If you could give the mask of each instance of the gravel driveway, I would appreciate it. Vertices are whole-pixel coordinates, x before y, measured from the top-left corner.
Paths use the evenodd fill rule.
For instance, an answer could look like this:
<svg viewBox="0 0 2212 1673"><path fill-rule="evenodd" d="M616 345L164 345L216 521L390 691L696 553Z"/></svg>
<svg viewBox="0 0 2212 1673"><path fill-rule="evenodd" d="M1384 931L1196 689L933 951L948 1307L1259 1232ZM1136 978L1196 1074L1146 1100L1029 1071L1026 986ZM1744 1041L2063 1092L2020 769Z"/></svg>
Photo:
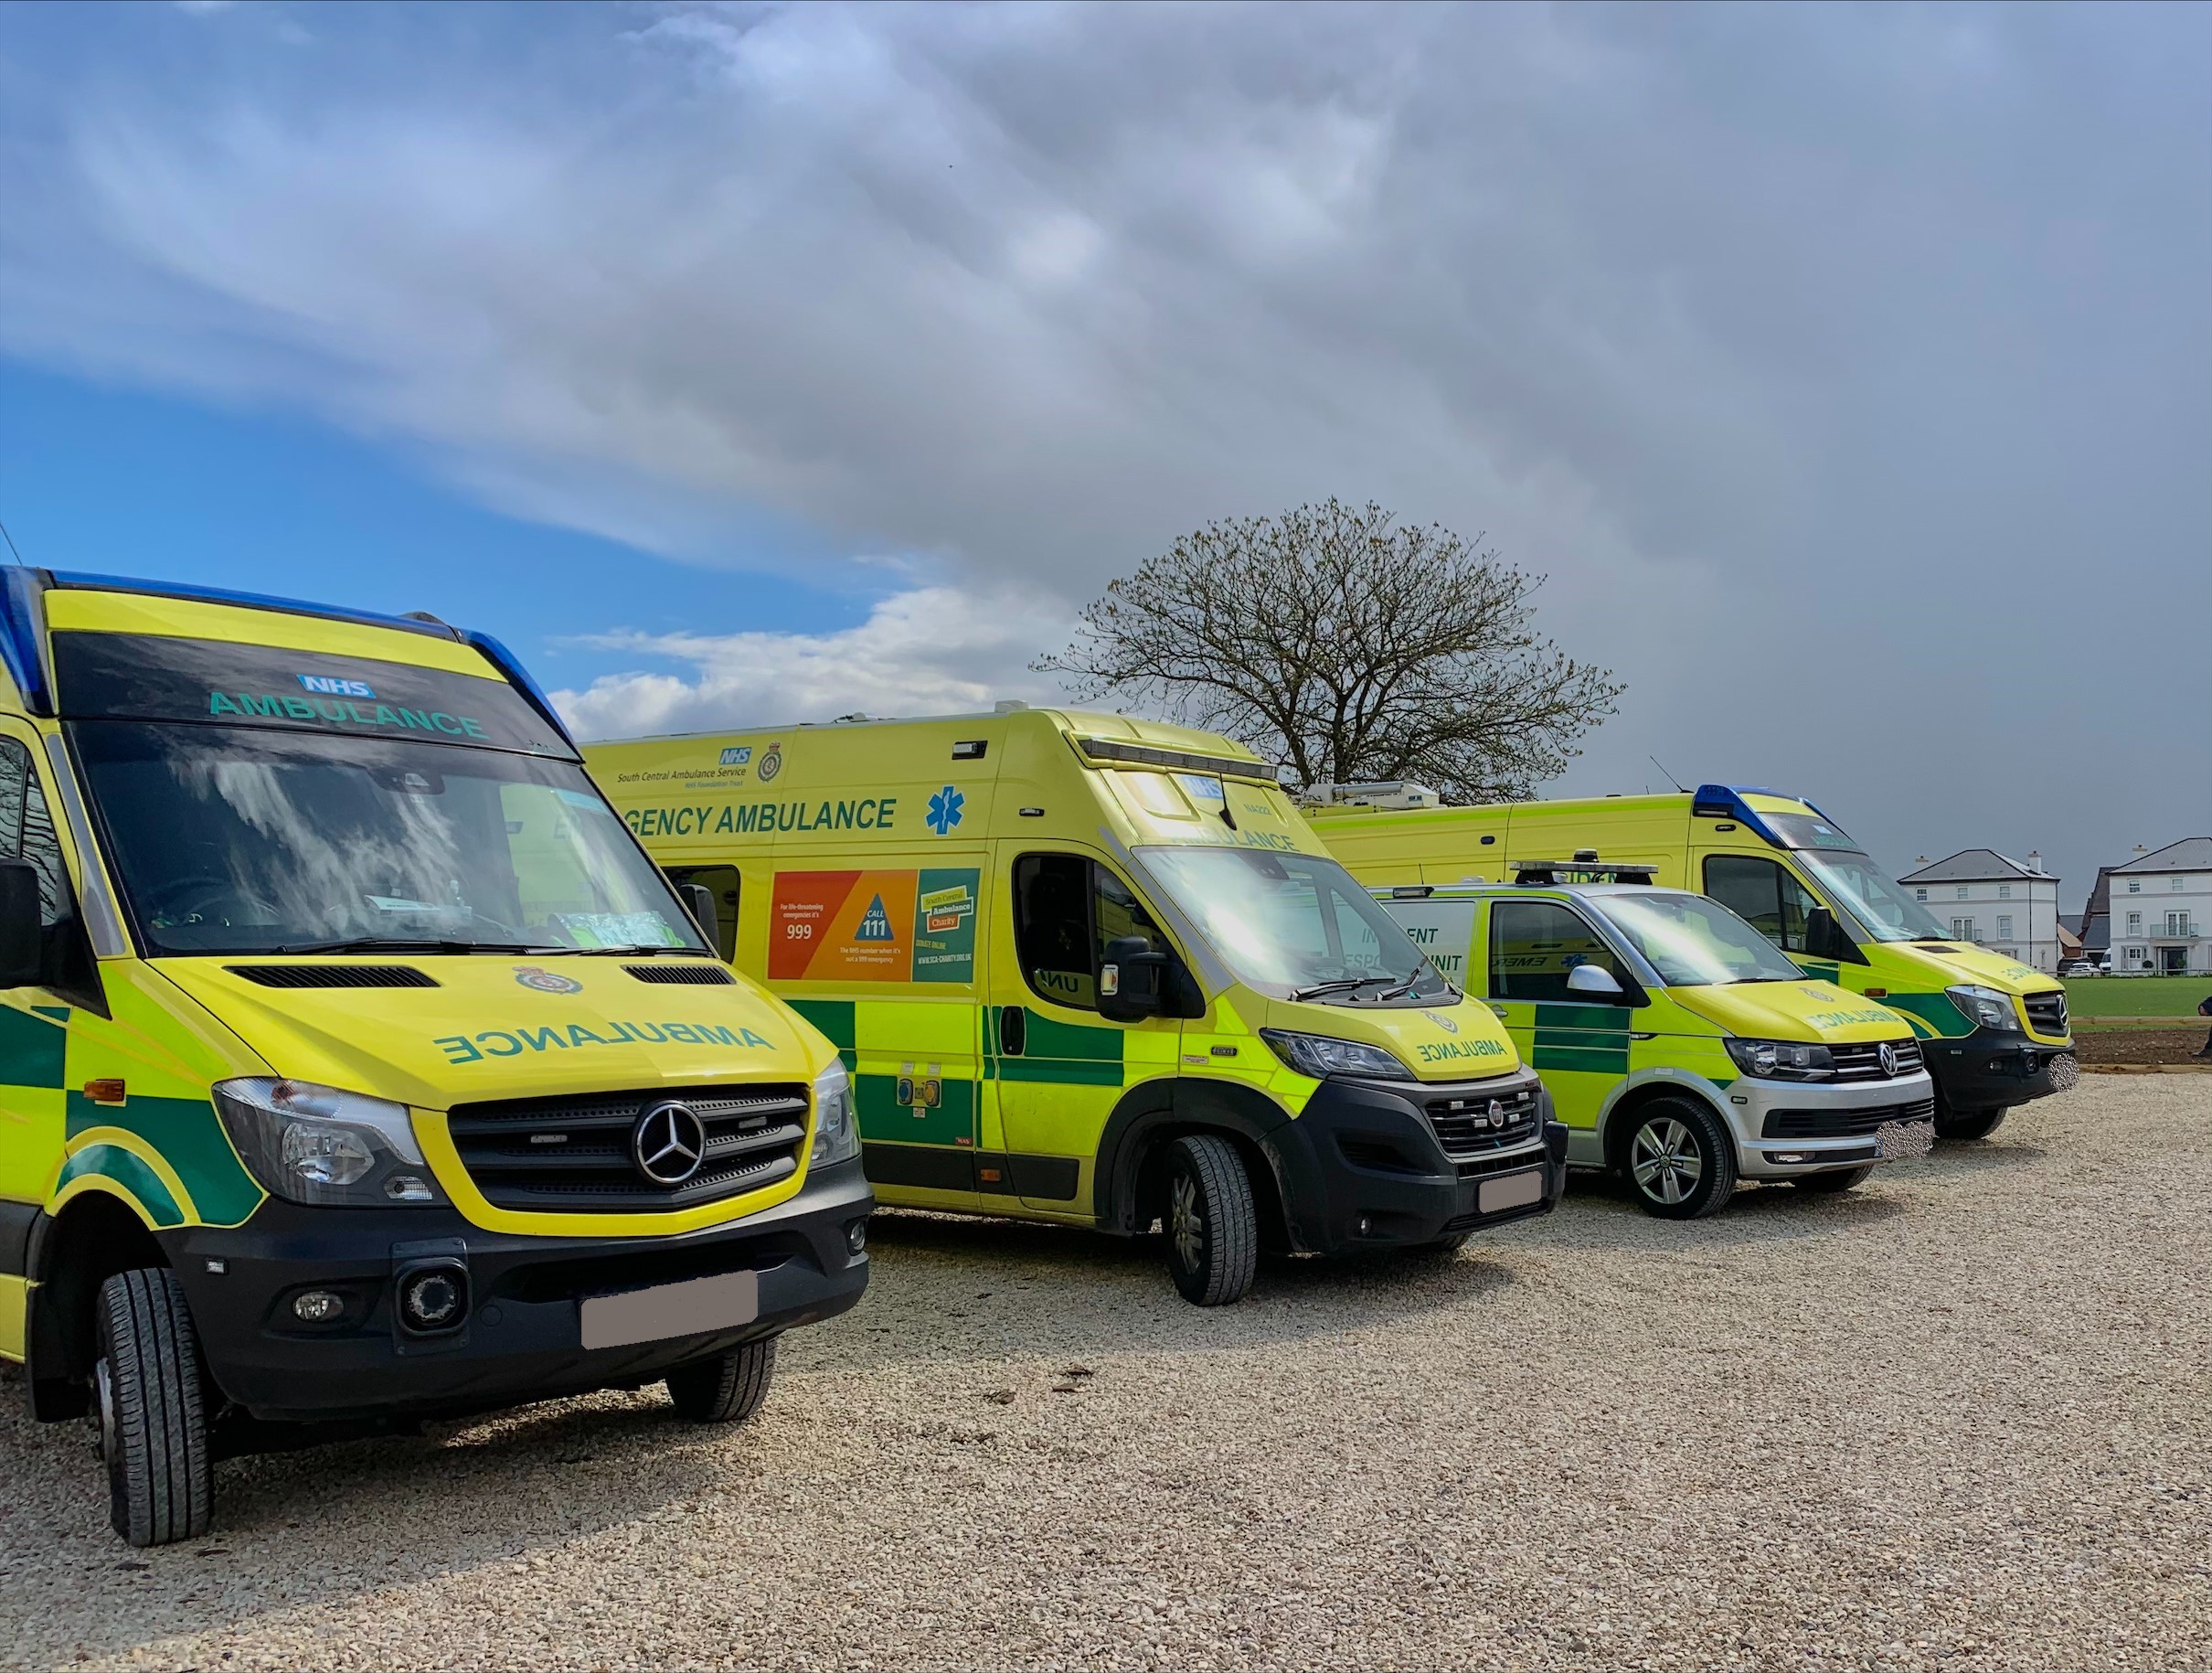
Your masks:
<svg viewBox="0 0 2212 1673"><path fill-rule="evenodd" d="M741 1432L688 1429L654 1395L595 1397L399 1441L235 1462L219 1470L217 1535L197 1544L137 1554L112 1540L84 1433L24 1419L19 1380L0 1386L0 1663L172 1667L1079 1666L2193 1668L2212 1656L2212 1077L2102 1077L2014 1116L1991 1140L1898 1167L1842 1199L1752 1187L1716 1220L1665 1225L1588 1186L1549 1220L1506 1230L1441 1267L1274 1264L1242 1306L1200 1313L1177 1300L1151 1252L1073 1234L912 1217L879 1220L873 1293L846 1319L789 1337L769 1407Z"/></svg>

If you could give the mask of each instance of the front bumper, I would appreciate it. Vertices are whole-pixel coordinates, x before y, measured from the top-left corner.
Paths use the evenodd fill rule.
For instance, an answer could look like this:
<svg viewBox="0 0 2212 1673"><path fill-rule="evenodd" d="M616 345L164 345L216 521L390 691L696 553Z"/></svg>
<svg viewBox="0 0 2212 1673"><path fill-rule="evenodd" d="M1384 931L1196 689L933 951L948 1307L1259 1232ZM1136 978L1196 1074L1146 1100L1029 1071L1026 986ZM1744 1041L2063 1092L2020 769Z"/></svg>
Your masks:
<svg viewBox="0 0 2212 1673"><path fill-rule="evenodd" d="M874 1207L858 1162L822 1170L786 1203L728 1224L671 1237L542 1237L484 1231L452 1209L311 1209L270 1199L241 1228L184 1228L162 1235L165 1252L185 1288L209 1374L227 1399L262 1422L390 1422L474 1412L611 1386L640 1386L686 1362L845 1311L867 1285L867 1255L849 1252L848 1233ZM750 1323L623 1347L587 1349L580 1344L582 1299L750 1269L757 1274L759 1310ZM396 1318L395 1279L413 1262L428 1259L464 1264L469 1303L460 1327L442 1335L411 1336ZM328 1325L304 1325L292 1315L295 1297L324 1289L344 1298L345 1313Z"/></svg>
<svg viewBox="0 0 2212 1673"><path fill-rule="evenodd" d="M2021 1032L1982 1029L1957 1039L1931 1039L1921 1041L1923 1056L1947 1105L1951 1111L1965 1112L2013 1106L2070 1089L2078 1079L2072 1043L2052 1044L2037 1040Z"/></svg>
<svg viewBox="0 0 2212 1673"><path fill-rule="evenodd" d="M1567 1128L1553 1118L1550 1098L1529 1071L1492 1081L1457 1083L1409 1083L1333 1079L1323 1082L1297 1117L1268 1135L1263 1146L1276 1172L1292 1246L1323 1254L1418 1245L1549 1212L1558 1202L1566 1179ZM1495 1097L1532 1083L1537 1087L1534 1121L1506 1131L1496 1146L1448 1156L1425 1112L1428 1103L1460 1096Z"/></svg>
<svg viewBox="0 0 2212 1673"><path fill-rule="evenodd" d="M1891 1135L1888 1147L1921 1155L1933 1139L1934 1083L1924 1071L1891 1079L1840 1085L1796 1082L1740 1077L1727 1087L1728 1114L1736 1139L1738 1174L1751 1179L1778 1179L1888 1160L1880 1130L1895 1124L1913 1131Z"/></svg>

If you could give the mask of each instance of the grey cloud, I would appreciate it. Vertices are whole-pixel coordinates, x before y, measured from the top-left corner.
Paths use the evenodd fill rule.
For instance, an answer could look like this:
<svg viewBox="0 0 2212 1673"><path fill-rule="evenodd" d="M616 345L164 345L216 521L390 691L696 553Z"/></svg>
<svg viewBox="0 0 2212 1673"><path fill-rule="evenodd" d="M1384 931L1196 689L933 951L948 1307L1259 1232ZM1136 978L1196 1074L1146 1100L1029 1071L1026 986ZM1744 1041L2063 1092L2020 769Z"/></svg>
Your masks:
<svg viewBox="0 0 2212 1673"><path fill-rule="evenodd" d="M111 74L54 117L53 176L6 251L0 327L15 352L292 402L419 447L503 505L713 561L715 507L764 506L864 547L928 553L984 607L1013 582L1066 606L1198 522L1338 493L1488 534L1515 560L1548 572L1544 625L1629 677L1628 701L1569 783L1634 789L1652 750L1685 774L1786 781L1815 794L1889 854L2037 847L2077 873L2115 847L2212 827L2206 607L2212 600L2212 16L2198 8L682 8L566 16L524 42L409 13L354 21L345 80L284 84L229 56L205 81ZM2151 655L2120 599L2199 624L2194 654Z"/></svg>

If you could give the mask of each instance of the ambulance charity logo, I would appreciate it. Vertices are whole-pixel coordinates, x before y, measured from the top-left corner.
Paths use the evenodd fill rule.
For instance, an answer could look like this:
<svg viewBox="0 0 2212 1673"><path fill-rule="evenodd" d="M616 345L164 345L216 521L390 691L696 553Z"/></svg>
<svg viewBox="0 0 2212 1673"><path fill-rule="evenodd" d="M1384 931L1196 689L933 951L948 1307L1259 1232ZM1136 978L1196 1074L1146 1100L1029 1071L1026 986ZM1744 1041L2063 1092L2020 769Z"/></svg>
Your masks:
<svg viewBox="0 0 2212 1673"><path fill-rule="evenodd" d="M782 764L780 741L771 744L763 754L756 770L757 780L764 783L773 780L780 774Z"/></svg>
<svg viewBox="0 0 2212 1673"><path fill-rule="evenodd" d="M939 836L943 836L961 823L965 798L956 787L949 784L930 797L924 822Z"/></svg>
<svg viewBox="0 0 2212 1673"><path fill-rule="evenodd" d="M574 994L582 991L582 984L571 978L537 966L517 966L515 973L518 984L537 992L551 994Z"/></svg>

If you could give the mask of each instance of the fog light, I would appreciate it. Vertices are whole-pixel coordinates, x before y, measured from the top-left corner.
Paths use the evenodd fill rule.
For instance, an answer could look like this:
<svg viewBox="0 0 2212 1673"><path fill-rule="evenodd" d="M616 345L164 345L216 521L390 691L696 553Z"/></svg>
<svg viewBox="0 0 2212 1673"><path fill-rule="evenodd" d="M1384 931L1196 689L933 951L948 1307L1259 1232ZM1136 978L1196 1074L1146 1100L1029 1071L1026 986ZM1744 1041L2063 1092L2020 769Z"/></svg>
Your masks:
<svg viewBox="0 0 2212 1673"><path fill-rule="evenodd" d="M1803 1164L1813 1160L1812 1156L1803 1153L1787 1152L1766 1152L1766 1160L1771 1164Z"/></svg>
<svg viewBox="0 0 2212 1673"><path fill-rule="evenodd" d="M421 1335L452 1329L464 1321L468 1302L466 1271L457 1266L441 1265L416 1270L402 1280L399 1294L401 1321L408 1329Z"/></svg>
<svg viewBox="0 0 2212 1673"><path fill-rule="evenodd" d="M316 1290L298 1295L292 1305L296 1318L308 1323L324 1323L337 1318L344 1311L344 1299L334 1292Z"/></svg>
<svg viewBox="0 0 2212 1673"><path fill-rule="evenodd" d="M385 1180L383 1189L386 1196L395 1201L411 1203L430 1202L435 1200L435 1190L425 1179L412 1174L397 1174Z"/></svg>
<svg viewBox="0 0 2212 1673"><path fill-rule="evenodd" d="M1364 1237L1371 1235L1372 1226L1370 1218L1364 1216L1357 1218L1356 1226L1356 1235Z"/></svg>
<svg viewBox="0 0 2212 1673"><path fill-rule="evenodd" d="M849 1252L856 1256L865 1252L867 1240L867 1220L860 1220L850 1223L846 1230L846 1240Z"/></svg>

